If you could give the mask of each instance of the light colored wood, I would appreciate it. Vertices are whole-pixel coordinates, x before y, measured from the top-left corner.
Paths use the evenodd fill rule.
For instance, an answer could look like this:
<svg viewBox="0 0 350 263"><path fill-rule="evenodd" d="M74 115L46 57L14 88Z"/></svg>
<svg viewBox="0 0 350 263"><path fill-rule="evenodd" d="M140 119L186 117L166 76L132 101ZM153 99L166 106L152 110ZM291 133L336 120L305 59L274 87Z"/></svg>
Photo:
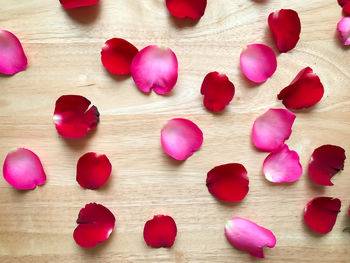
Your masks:
<svg viewBox="0 0 350 263"><path fill-rule="evenodd" d="M285 185L272 185L265 180L261 169L266 153L256 152L251 143L250 131L255 118L271 107L282 107L276 96L304 66L311 66L320 77L325 87L325 97L313 110L298 112L288 145L299 153L305 171L311 154L316 147L328 143L342 145L350 156L350 60L349 51L341 47L336 38L336 25L341 17L341 10L335 0L269 0L258 2L247 0L209 0L205 16L195 25L183 24L170 17L163 0L102 0L98 6L74 12L64 10L57 0L1 0L0 27L11 31L21 39L29 61L28 70L11 77L0 77L0 165L8 152L14 147L28 147L40 156L48 177L47 184L33 191L19 192L0 179L0 262L229 262L253 262L257 261L245 253L231 247L224 237L224 226L227 220L234 216L246 217L272 230L278 239L274 249L265 249L266 262L350 262L350 234L341 231L350 224L350 216L346 214L350 203L350 167L347 159L344 171L334 177L335 187L318 187L311 182L306 172L296 183ZM144 95L135 87L131 78L113 77L105 71L100 62L100 50L106 40L113 37L123 37L140 48L152 44L168 46L174 50L179 60L179 81L169 96ZM251 43L265 43L274 46L267 28L267 15L280 8L291 8L298 11L302 24L301 39L296 49L286 54L278 55L278 69L272 78L260 86L255 86L243 78L239 68L239 54L244 46ZM52 121L55 100L62 94L78 94L86 96L97 106L101 114L101 120L96 132L81 140L68 141L58 136ZM197 123L204 132L204 143L201 150L180 165L165 155L160 146L160 129L167 120L174 117L186 117ZM104 204L116 215L116 229L108 241L91 250L82 249L76 245L72 237L78 212L85 204L92 201ZM228 205L217 201L209 194L205 185L206 174L213 166L229 162L240 162L247 168L250 181L250 192L244 200L236 204ZM332 232L322 237L309 230L302 220L303 207L311 198L321 195L339 197L342 201L342 210ZM105 187L97 191L83 190L75 181L76 160L88 150L107 154L113 165L113 175ZM236 86L235 98L224 113L214 115L203 109L200 85L206 73L215 70L227 74ZM173 216L179 226L175 245L170 249L150 249L144 243L142 234L144 222L160 212Z"/></svg>

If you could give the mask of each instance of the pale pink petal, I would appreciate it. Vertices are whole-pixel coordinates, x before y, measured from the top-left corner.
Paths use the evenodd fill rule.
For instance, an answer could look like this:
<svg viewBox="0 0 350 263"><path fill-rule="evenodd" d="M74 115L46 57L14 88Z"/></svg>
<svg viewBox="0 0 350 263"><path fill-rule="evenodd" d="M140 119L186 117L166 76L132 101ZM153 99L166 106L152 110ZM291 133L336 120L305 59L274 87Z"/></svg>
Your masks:
<svg viewBox="0 0 350 263"><path fill-rule="evenodd" d="M350 45L350 17L345 17L341 19L337 26L337 29L340 35L344 45Z"/></svg>

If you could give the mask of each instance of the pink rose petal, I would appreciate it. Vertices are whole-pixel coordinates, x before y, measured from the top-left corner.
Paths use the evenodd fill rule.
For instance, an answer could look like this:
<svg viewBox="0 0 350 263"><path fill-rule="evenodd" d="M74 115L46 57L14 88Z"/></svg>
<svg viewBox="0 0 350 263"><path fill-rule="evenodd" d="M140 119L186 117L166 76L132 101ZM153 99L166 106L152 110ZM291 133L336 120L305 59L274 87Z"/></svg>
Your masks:
<svg viewBox="0 0 350 263"><path fill-rule="evenodd" d="M350 45L350 17L345 17L341 19L337 26L337 29L340 35L344 45ZM350 4L349 5L350 7Z"/></svg>

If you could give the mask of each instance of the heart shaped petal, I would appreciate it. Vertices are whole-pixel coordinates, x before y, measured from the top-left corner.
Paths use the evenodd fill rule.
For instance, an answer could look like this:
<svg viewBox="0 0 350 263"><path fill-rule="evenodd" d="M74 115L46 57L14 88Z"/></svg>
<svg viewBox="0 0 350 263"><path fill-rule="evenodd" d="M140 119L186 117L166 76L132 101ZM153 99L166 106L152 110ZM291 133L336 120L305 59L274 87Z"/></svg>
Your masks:
<svg viewBox="0 0 350 263"><path fill-rule="evenodd" d="M337 29L339 33L341 38L344 45L350 45L350 17L345 17L341 19L337 26ZM349 5L350 7L350 4L348 4Z"/></svg>
<svg viewBox="0 0 350 263"><path fill-rule="evenodd" d="M232 246L233 246L237 249L242 250L247 252L254 257L259 258L264 258L264 252L263 248L268 247L273 248L276 244L276 239L273 233L269 230L260 226L253 222L243 218L235 217L228 221L225 227L225 233L226 237Z"/></svg>
<svg viewBox="0 0 350 263"><path fill-rule="evenodd" d="M143 234L146 244L151 247L156 248L164 247L168 248L173 246L177 233L177 227L175 222L173 218L169 216L163 215L155 215L152 220L148 220L145 224Z"/></svg>
<svg viewBox="0 0 350 263"><path fill-rule="evenodd" d="M78 7L82 7L94 5L98 3L100 1L98 0L60 0L61 5L65 8L69 9Z"/></svg>
<svg viewBox="0 0 350 263"><path fill-rule="evenodd" d="M183 18L200 19L204 14L207 4L207 0L166 0L166 4L167 8L172 15L178 18Z"/></svg>

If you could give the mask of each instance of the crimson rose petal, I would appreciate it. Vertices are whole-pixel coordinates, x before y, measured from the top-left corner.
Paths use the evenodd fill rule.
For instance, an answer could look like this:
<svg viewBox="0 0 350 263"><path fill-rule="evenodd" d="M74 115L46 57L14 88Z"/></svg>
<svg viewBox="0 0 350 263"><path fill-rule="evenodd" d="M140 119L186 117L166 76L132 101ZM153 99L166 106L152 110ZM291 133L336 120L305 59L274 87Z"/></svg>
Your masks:
<svg viewBox="0 0 350 263"><path fill-rule="evenodd" d="M83 96L75 95L62 95L56 102L55 110L54 115L54 119L55 125L57 130L60 135L66 138L80 138L85 136L90 130L95 129L99 121L99 112L95 106L91 106L91 102Z"/></svg>
<svg viewBox="0 0 350 263"><path fill-rule="evenodd" d="M155 215L152 219L147 221L145 224L143 233L144 239L147 245L154 248L166 247L168 248L173 246L177 233L177 229L176 224L173 218L169 216L161 215Z"/></svg>
<svg viewBox="0 0 350 263"><path fill-rule="evenodd" d="M306 205L305 210L304 219L308 226L315 231L320 233L325 234L331 231L336 221L338 213L340 212L341 202L339 199L330 197L317 197L313 199Z"/></svg>
<svg viewBox="0 0 350 263"><path fill-rule="evenodd" d="M90 203L80 210L79 215L77 220L77 224L79 224L74 231L73 236L76 243L80 246L85 248L89 248L93 247L102 242L108 239L114 228L115 224L115 218L111 211L102 205L94 203Z"/></svg>
<svg viewBox="0 0 350 263"><path fill-rule="evenodd" d="M172 15L178 18L189 18L198 20L199 19L203 16L206 8L207 2L207 0L166 0L166 4L167 8Z"/></svg>
<svg viewBox="0 0 350 263"><path fill-rule="evenodd" d="M332 145L324 145L315 149L311 157L311 161L308 167L308 172L312 180L316 183L322 185L332 186L334 184L330 180L335 174L344 169L344 162L346 158L344 149L338 146Z"/></svg>
<svg viewBox="0 0 350 263"><path fill-rule="evenodd" d="M235 88L232 82L228 78L225 74L221 74L217 72L211 72L206 75L203 81L201 88L201 93L204 97L203 103L206 108L211 111L216 112L223 110L230 102L233 98L235 93Z"/></svg>
<svg viewBox="0 0 350 263"><path fill-rule="evenodd" d="M65 8L69 9L79 7L90 6L98 3L100 1L98 0L60 0L61 5Z"/></svg>
<svg viewBox="0 0 350 263"><path fill-rule="evenodd" d="M347 46L350 45L350 17L345 17L341 19L337 26L337 29L343 42L343 44ZM349 3L348 5L350 5Z"/></svg>
<svg viewBox="0 0 350 263"><path fill-rule="evenodd" d="M76 179L79 184L83 187L89 189L96 189L105 184L111 174L112 166L109 160L106 155L100 155L93 152L89 152L80 157L77 164L77 174Z"/></svg>
<svg viewBox="0 0 350 263"><path fill-rule="evenodd" d="M249 180L247 176L247 172L245 168L242 164L236 163L230 163L214 167L208 172L207 177L206 184L210 193L214 195L218 199L226 201L234 202L242 200L247 194L249 190Z"/></svg>

